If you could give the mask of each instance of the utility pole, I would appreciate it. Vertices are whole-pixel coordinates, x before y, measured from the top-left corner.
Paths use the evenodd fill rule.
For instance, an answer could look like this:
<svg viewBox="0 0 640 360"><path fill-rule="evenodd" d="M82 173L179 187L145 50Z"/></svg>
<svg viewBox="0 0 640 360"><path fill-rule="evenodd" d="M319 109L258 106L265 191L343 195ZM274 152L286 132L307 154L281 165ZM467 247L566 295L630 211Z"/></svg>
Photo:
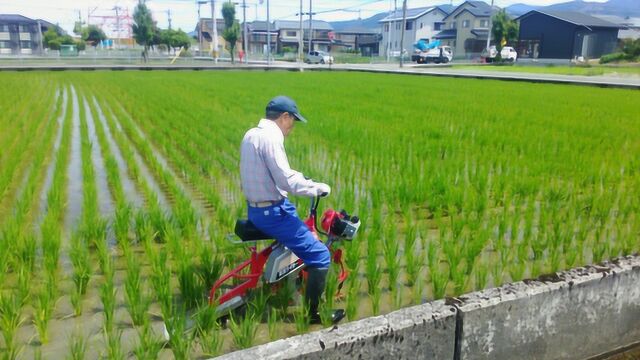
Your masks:
<svg viewBox="0 0 640 360"><path fill-rule="evenodd" d="M118 6L116 6L112 9L115 10L116 16L116 24L117 30L116 28L117 38L117 44L116 49L119 49L120 47L120 23L119 10L122 9Z"/></svg>
<svg viewBox="0 0 640 360"><path fill-rule="evenodd" d="M403 18L401 30L402 31L401 35L400 48L400 68L404 67L403 66L403 56L404 44L404 40L406 29L407 4L407 0L403 0Z"/></svg>
<svg viewBox="0 0 640 360"><path fill-rule="evenodd" d="M267 64L270 65L271 63L271 37L270 16L270 7L269 0L267 0L267 51Z"/></svg>
<svg viewBox="0 0 640 360"><path fill-rule="evenodd" d="M312 48L313 28L312 23L313 19L312 4L312 0L309 0L309 42L308 51L311 52L313 48Z"/></svg>
<svg viewBox="0 0 640 360"><path fill-rule="evenodd" d="M218 41L217 22L215 14L215 0L211 0L211 12L213 31L212 48L213 46L212 54L214 58L215 63L219 62L218 61Z"/></svg>
<svg viewBox="0 0 640 360"><path fill-rule="evenodd" d="M168 20L168 29L171 30L172 28L172 27L171 10L169 9L167 10Z"/></svg>
<svg viewBox="0 0 640 360"><path fill-rule="evenodd" d="M490 43L492 28L492 16L494 4L494 0L492 0L491 3L490 15L489 22L487 40L486 47L487 53L490 47Z"/></svg>
<svg viewBox="0 0 640 360"><path fill-rule="evenodd" d="M198 39L199 49L200 55L202 52L202 25L200 9L201 5L201 1L197 1L197 5L198 25Z"/></svg>
<svg viewBox="0 0 640 360"><path fill-rule="evenodd" d="M37 21L37 22L39 38L39 48L40 56L42 56L44 51L43 50L43 38L41 26L40 20Z"/></svg>
<svg viewBox="0 0 640 360"><path fill-rule="evenodd" d="M301 62L303 61L303 46L304 48L303 39L303 22L302 18L303 14L303 0L300 0L299 21L299 32L298 53L298 61Z"/></svg>
<svg viewBox="0 0 640 360"><path fill-rule="evenodd" d="M244 24L243 29L244 27L243 36L243 44L244 56L245 64L248 64L248 39L247 34L248 36L248 31L246 19L246 10L247 6L246 4L246 0L243 0L243 20Z"/></svg>

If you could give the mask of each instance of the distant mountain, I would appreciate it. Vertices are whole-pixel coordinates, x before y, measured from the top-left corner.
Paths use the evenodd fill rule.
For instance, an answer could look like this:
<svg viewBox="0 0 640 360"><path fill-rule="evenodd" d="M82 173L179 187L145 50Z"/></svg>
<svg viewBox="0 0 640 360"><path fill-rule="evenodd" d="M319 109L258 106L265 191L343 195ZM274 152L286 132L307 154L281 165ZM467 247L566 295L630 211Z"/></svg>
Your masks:
<svg viewBox="0 0 640 360"><path fill-rule="evenodd" d="M508 14L514 17L522 15L532 10L542 10L546 9L560 11L576 11L591 15L614 15L622 17L640 17L640 0L610 0L603 3L578 0L574 0L568 2L560 3L543 7L519 3L508 6L505 8ZM390 13L384 12L368 18L344 21L329 22L337 32L350 29L381 31L381 27L378 21L386 17Z"/></svg>
<svg viewBox="0 0 640 360"><path fill-rule="evenodd" d="M505 9L508 14L514 17L517 17L526 13L532 10L535 10L540 8L540 6L534 6L526 4L518 3L506 7Z"/></svg>
<svg viewBox="0 0 640 360"><path fill-rule="evenodd" d="M595 14L610 15L615 15L623 17L635 17L640 16L640 0L610 0L603 3L575 0L573 1L551 5L541 8L559 11L576 11L591 15Z"/></svg>
<svg viewBox="0 0 640 360"><path fill-rule="evenodd" d="M357 19L353 20L341 21L330 22L335 31L341 31L353 29L367 30L376 31L380 32L381 25L377 22L385 17L390 13L386 12L382 12L370 17L365 19Z"/></svg>

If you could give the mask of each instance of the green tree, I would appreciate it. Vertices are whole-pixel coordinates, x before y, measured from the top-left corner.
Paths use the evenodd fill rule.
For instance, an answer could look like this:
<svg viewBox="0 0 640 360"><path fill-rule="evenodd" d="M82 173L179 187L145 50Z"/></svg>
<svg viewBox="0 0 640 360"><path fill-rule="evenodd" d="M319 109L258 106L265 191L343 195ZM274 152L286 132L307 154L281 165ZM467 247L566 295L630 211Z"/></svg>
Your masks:
<svg viewBox="0 0 640 360"><path fill-rule="evenodd" d="M179 30L167 29L163 29L159 31L160 44L164 44L175 52L176 48L182 47L188 49L191 42L189 36L185 32L180 29Z"/></svg>
<svg viewBox="0 0 640 360"><path fill-rule="evenodd" d="M492 32L497 52L496 59L497 61L501 61L501 51L505 45L513 42L517 40L519 33L519 26L517 22L509 17L504 9L503 9L494 15L492 22Z"/></svg>
<svg viewBox="0 0 640 360"><path fill-rule="evenodd" d="M148 58L148 52L149 46L153 45L155 25L150 11L146 5L144 0L139 0L133 14L134 22L132 26L133 36L137 43L145 48L142 53L144 62L147 62Z"/></svg>
<svg viewBox="0 0 640 360"><path fill-rule="evenodd" d="M82 39L86 42L91 44L95 47L102 41L106 40L107 38L106 34L104 33L102 29L95 25L89 25L82 29Z"/></svg>
<svg viewBox="0 0 640 360"><path fill-rule="evenodd" d="M232 63L234 63L234 52L237 41L239 37L240 31L239 23L235 20L235 4L226 1L223 5L222 12L225 24L225 29L222 36L227 41L230 52L231 58Z"/></svg>
<svg viewBox="0 0 640 360"><path fill-rule="evenodd" d="M50 27L43 35L43 43L44 47L49 48L53 50L58 50L60 45L59 36L59 35L56 30L52 27ZM51 42L54 42L54 46L57 46L57 49L51 47Z"/></svg>

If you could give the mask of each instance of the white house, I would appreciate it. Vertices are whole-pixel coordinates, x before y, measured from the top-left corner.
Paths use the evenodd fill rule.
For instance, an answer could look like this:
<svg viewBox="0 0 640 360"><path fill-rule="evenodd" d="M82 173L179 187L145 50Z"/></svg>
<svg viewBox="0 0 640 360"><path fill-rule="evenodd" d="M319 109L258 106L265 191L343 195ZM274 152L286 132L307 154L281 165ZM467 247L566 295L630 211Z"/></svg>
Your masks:
<svg viewBox="0 0 640 360"><path fill-rule="evenodd" d="M411 54L414 45L417 41L422 39L427 42L431 42L434 36L444 28L444 24L443 20L454 8L448 5L439 5L441 6L426 7L407 9L406 16L406 22L404 40L404 44L401 44L403 13L401 9L391 13L380 21L382 28L382 39L379 46L381 55L388 51L392 54L399 55L402 48Z"/></svg>

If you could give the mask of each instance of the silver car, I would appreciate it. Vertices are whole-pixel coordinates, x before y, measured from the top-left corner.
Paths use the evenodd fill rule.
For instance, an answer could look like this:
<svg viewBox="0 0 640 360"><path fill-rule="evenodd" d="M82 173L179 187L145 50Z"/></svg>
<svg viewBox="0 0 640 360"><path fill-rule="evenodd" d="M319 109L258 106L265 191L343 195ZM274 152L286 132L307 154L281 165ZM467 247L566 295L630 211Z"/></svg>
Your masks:
<svg viewBox="0 0 640 360"><path fill-rule="evenodd" d="M332 64L334 60L332 56L325 52L321 51L311 51L305 55L305 63L312 64L318 64L316 63L325 64Z"/></svg>

